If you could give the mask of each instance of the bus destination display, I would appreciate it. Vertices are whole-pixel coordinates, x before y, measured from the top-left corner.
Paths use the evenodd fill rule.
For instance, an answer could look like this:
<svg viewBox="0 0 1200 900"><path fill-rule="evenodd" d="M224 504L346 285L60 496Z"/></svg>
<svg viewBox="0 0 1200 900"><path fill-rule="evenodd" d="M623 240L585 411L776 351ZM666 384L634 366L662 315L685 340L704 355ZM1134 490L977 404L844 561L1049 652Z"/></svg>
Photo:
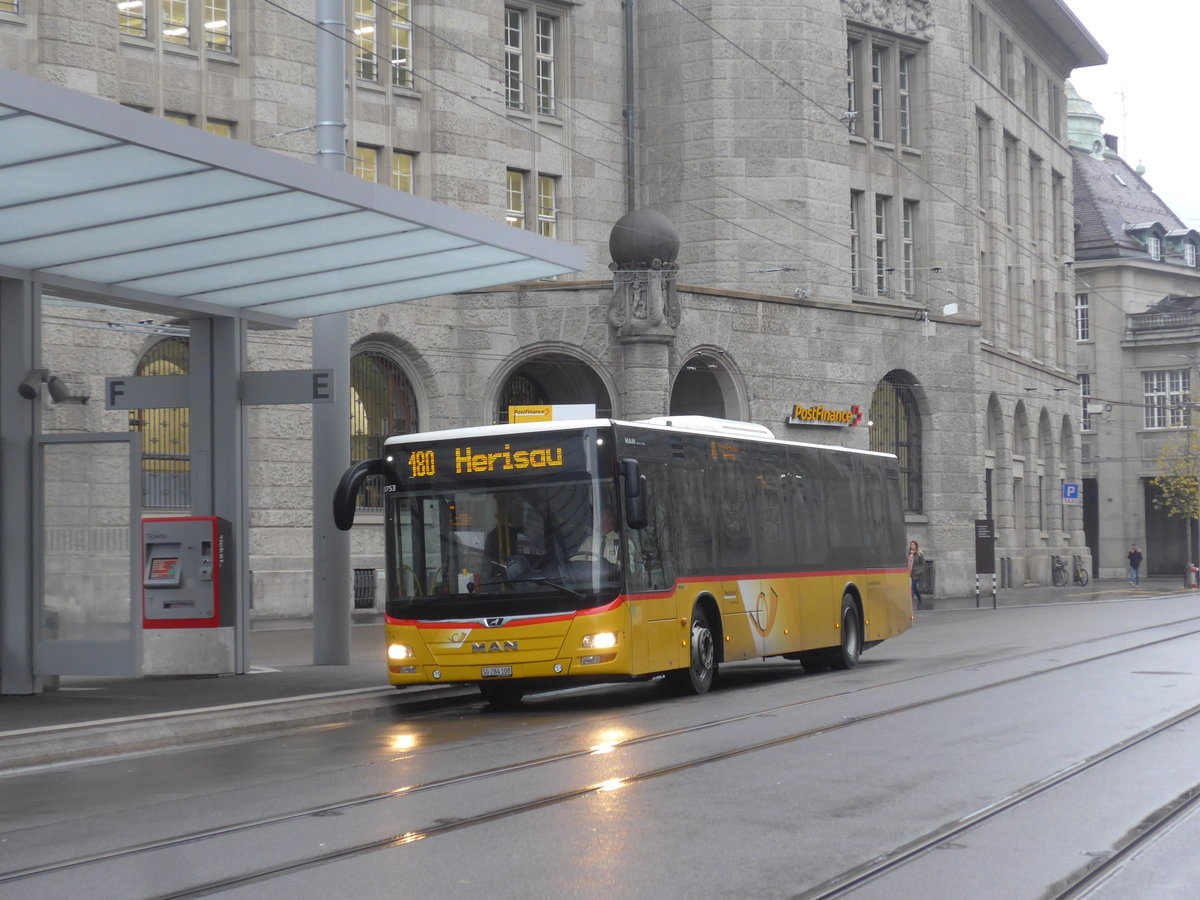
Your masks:
<svg viewBox="0 0 1200 900"><path fill-rule="evenodd" d="M398 467L403 478L411 483L449 479L471 479L476 476L496 478L537 474L555 475L587 470L581 435L548 434L543 436L529 436L501 442L482 440L466 440L461 443L433 445L408 449L407 465L401 461Z"/></svg>

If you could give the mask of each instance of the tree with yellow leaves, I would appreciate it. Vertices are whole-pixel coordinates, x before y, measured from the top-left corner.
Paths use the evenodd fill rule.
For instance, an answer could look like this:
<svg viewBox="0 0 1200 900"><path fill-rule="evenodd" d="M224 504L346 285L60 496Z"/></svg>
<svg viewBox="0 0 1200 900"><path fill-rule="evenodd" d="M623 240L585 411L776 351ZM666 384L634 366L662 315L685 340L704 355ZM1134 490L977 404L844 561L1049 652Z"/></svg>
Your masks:
<svg viewBox="0 0 1200 900"><path fill-rule="evenodd" d="M1194 426L1190 426L1185 430L1174 433L1163 444L1156 459L1156 475L1150 482L1156 490L1153 502L1155 507L1163 511L1170 517L1184 518L1187 528L1187 552L1189 562L1195 562L1191 558L1193 544L1192 521L1200 517L1200 439Z"/></svg>

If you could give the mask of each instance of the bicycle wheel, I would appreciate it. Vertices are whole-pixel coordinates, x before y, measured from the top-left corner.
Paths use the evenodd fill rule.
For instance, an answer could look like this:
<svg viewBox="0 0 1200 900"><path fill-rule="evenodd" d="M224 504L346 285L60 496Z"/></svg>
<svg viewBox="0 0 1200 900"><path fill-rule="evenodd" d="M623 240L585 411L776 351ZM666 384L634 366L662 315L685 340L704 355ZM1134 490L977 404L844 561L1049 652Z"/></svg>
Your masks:
<svg viewBox="0 0 1200 900"><path fill-rule="evenodd" d="M1067 585L1067 574L1064 567L1057 566L1053 568L1052 579L1054 586L1059 587Z"/></svg>
<svg viewBox="0 0 1200 900"><path fill-rule="evenodd" d="M1088 585L1090 578L1086 569L1079 567L1076 571L1076 581L1079 585L1084 586Z"/></svg>

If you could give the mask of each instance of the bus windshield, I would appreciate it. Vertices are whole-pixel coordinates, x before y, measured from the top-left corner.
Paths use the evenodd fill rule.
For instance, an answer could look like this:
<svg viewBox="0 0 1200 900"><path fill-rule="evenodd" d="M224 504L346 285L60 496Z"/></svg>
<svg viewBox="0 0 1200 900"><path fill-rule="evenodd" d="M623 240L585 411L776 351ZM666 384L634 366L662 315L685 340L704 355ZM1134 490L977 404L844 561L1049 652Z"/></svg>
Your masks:
<svg viewBox="0 0 1200 900"><path fill-rule="evenodd" d="M604 538L619 531L614 480L584 477L561 480L497 484L448 485L430 490L388 494L388 558L391 574L387 612L394 618L447 619L469 616L508 616L592 608L615 599L623 583L621 541L610 538L606 548Z"/></svg>

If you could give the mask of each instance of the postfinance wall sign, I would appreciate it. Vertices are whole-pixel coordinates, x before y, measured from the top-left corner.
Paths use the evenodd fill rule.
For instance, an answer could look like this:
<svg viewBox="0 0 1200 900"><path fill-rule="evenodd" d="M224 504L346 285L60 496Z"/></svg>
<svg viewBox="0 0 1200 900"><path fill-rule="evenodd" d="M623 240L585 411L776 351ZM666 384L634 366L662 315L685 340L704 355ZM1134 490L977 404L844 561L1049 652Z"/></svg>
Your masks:
<svg viewBox="0 0 1200 900"><path fill-rule="evenodd" d="M859 405L853 405L847 409L834 409L819 405L808 406L801 404L796 404L793 408L791 417L787 419L787 424L809 426L846 427L857 427L862 418L862 413Z"/></svg>

